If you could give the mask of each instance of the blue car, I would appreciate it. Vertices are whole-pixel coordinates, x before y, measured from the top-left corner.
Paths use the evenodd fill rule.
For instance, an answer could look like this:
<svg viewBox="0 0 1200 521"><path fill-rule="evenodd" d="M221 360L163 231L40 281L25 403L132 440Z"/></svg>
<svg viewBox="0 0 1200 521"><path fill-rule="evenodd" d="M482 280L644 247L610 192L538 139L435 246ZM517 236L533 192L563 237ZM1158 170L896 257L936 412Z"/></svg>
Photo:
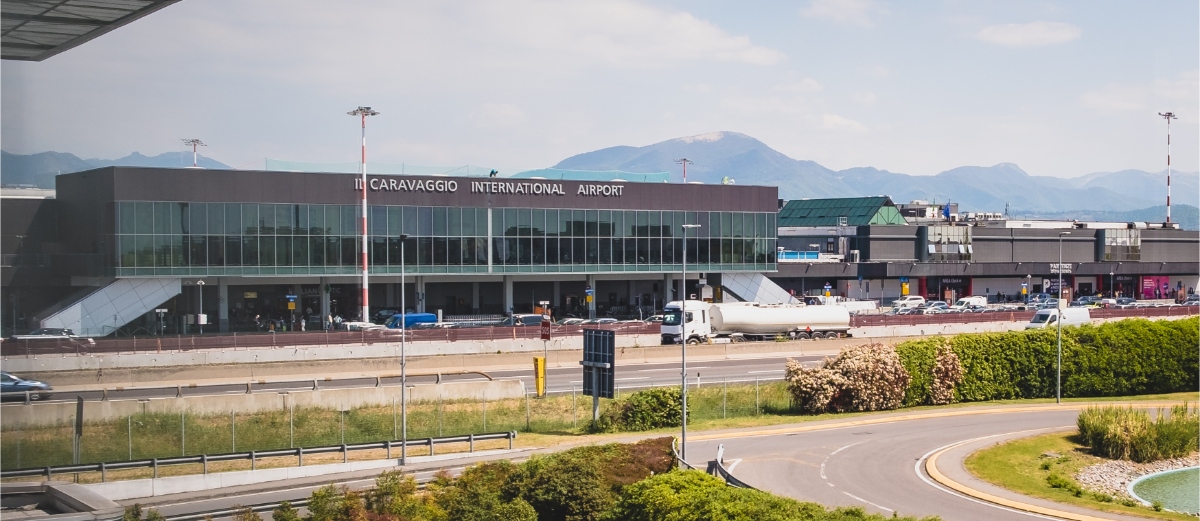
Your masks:
<svg viewBox="0 0 1200 521"><path fill-rule="evenodd" d="M52 389L50 385L41 381L24 379L7 372L0 372L0 396L6 399L24 399L24 392L30 391L30 399L35 400L40 400L48 398Z"/></svg>

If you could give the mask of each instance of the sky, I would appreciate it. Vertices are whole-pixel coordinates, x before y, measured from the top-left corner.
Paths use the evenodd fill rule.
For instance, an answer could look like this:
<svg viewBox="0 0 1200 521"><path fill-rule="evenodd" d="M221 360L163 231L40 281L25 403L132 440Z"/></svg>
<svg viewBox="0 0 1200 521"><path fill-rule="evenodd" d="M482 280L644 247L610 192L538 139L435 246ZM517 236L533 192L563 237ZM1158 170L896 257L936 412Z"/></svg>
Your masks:
<svg viewBox="0 0 1200 521"><path fill-rule="evenodd" d="M930 175L960 166L1014 163L1032 175L1064 177L1127 169L1165 170L1167 123L1156 113L1173 111L1171 160L1176 170L1200 172L1200 3L1193 0L1119 1L806 0L802 1L556 1L526 0L437 2L270 0L185 0L44 62L0 62L0 148L12 153L69 152L84 158L116 159L135 151L148 155L184 150L181 138L203 139L203 154L240 169L263 168L264 158L320 162L357 162L360 151L360 122L346 113L363 104L381 112L367 121L368 162L480 166L508 173L550 166L572 155L617 145L642 146L680 137L725 130L745 133L796 159L812 160L834 170L866 166L915 175Z"/></svg>

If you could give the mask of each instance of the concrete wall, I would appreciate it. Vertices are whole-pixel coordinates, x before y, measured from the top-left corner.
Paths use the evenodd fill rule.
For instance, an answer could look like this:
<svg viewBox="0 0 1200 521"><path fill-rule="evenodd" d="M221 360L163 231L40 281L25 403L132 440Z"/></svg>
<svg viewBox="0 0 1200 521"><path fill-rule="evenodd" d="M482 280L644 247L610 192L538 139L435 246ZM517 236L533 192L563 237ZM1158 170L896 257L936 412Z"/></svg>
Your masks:
<svg viewBox="0 0 1200 521"><path fill-rule="evenodd" d="M175 413L186 412L192 415L226 415L233 411L244 414L298 407L338 409L374 405L388 405L400 399L400 386L275 392L132 400L84 401L84 417L86 422L111 420L142 413ZM523 383L518 380L478 381L409 386L409 399L413 401L458 400L495 400L524 397L525 391ZM3 408L3 423L6 428L46 425L68 425L74 422L76 404L71 402L59 403L35 403L27 405L8 405Z"/></svg>

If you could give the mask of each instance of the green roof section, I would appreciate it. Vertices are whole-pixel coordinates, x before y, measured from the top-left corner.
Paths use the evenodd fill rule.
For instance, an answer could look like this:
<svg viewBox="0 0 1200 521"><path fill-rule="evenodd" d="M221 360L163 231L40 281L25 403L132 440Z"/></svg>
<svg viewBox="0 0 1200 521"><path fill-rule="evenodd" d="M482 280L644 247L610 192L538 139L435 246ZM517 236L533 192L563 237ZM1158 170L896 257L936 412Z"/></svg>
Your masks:
<svg viewBox="0 0 1200 521"><path fill-rule="evenodd" d="M788 201L778 213L778 227L798 227L888 225L904 225L908 224L890 198L886 196L822 199L805 199ZM846 222L840 222L843 216Z"/></svg>

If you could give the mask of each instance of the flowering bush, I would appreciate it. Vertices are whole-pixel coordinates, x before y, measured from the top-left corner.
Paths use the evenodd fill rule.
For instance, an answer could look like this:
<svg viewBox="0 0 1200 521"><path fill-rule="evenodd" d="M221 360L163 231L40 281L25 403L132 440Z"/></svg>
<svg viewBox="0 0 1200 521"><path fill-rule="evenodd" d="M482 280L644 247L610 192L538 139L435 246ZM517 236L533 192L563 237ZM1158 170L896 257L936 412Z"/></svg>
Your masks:
<svg viewBox="0 0 1200 521"><path fill-rule="evenodd" d="M841 352L837 357L825 360L820 368L810 369L793 360L788 361L785 377L796 407L805 412L815 413L830 412L886 410L901 407L910 378L893 347L877 343L852 347Z"/></svg>
<svg viewBox="0 0 1200 521"><path fill-rule="evenodd" d="M958 357L948 344L943 344L937 348L935 363L932 369L932 378L929 397L931 405L945 405L955 402L955 388L963 379L963 371Z"/></svg>

